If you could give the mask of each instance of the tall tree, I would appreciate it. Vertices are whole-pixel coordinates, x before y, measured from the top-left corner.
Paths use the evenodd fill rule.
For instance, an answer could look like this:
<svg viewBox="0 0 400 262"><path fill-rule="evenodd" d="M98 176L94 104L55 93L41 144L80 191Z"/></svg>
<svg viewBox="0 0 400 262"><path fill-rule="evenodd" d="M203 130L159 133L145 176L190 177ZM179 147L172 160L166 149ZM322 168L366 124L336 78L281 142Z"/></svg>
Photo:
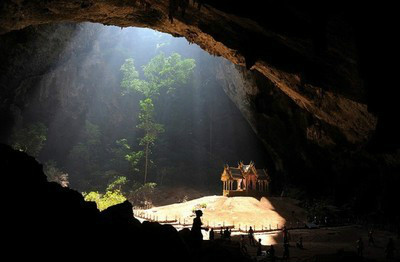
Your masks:
<svg viewBox="0 0 400 262"><path fill-rule="evenodd" d="M136 92L143 95L144 99L140 100L140 108L138 128L144 131L144 135L139 141L139 145L143 147L143 151L133 152L126 155L126 159L134 165L138 163L141 157L144 157L145 162L144 175L144 183L146 183L150 159L151 149L154 145L158 135L164 131L163 126L155 121L155 114L153 100L159 97L161 91L165 91L168 94L172 93L176 87L186 83L194 69L195 63L195 59L182 59L180 55L175 53L167 57L162 53L153 58L147 65L143 66L144 79L139 79L139 74L134 65L134 61L132 58L126 59L125 63L120 67L123 74L123 78L120 85L123 89L122 95L132 92Z"/></svg>
<svg viewBox="0 0 400 262"><path fill-rule="evenodd" d="M154 121L154 106L152 101L149 97L144 100L140 101L140 105L141 109L139 116L139 121L140 123L136 126L144 131L144 136L140 140L139 144L144 147L145 166L144 177L144 184L146 183L149 163L149 155L151 152L151 148L154 144L157 138L160 133L164 132L163 125L159 124Z"/></svg>

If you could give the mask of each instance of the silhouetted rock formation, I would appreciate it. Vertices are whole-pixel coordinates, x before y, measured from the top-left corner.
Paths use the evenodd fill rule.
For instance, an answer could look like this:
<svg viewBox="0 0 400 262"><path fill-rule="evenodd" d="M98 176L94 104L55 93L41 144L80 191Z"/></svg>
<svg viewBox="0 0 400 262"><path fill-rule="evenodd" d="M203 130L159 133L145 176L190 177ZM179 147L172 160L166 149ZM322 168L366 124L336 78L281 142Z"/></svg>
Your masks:
<svg viewBox="0 0 400 262"><path fill-rule="evenodd" d="M5 0L0 3L0 34L5 34L0 60L5 61L0 66L0 85L1 89L0 116L3 125L0 131L0 139L8 135L15 116L24 106L41 75L58 60L59 52L63 47L63 41L72 39L73 26L41 25L47 23L92 21L109 25L148 27L177 36L183 36L190 42L196 43L211 54L222 56L238 65L253 69L257 74L225 67L222 73L225 79L225 91L239 108L262 141L274 162L277 176L283 183L305 184L311 193L319 191L334 197L340 205L352 201L358 211L375 213L382 218L387 218L383 214L396 215L391 205L398 185L400 133L398 122L399 106L396 86L398 81L395 63L398 46L395 37L396 9L387 4L365 3L361 4L344 1L309 1L302 3L295 1L258 1L204 0L186 5L187 1L153 0L129 1L85 1L71 3L59 0L49 1L19 1ZM79 102L72 122L76 125L85 111L85 107ZM46 43L46 35L55 32L55 41ZM35 48L30 39L40 39L37 46L46 48ZM80 43L79 48L91 48ZM70 48L79 53L80 49ZM383 19L376 14L384 14Z"/></svg>
<svg viewBox="0 0 400 262"><path fill-rule="evenodd" d="M132 206L128 201L111 207L101 212L97 208L95 202L86 202L80 193L53 182L48 182L42 170L42 166L32 157L22 152L16 151L7 145L0 144L0 164L2 176L2 185L7 186L1 190L3 202L2 210L3 226L3 256L10 255L15 259L26 256L32 259L44 259L48 258L59 259L89 259L93 261L97 259L115 259L142 260L145 256L147 261L215 261L213 257L225 251L216 249L205 257L198 258L194 256L175 228L170 225L161 225L157 223L149 222L141 223L133 217ZM228 261L243 261L241 257L236 257L236 260Z"/></svg>

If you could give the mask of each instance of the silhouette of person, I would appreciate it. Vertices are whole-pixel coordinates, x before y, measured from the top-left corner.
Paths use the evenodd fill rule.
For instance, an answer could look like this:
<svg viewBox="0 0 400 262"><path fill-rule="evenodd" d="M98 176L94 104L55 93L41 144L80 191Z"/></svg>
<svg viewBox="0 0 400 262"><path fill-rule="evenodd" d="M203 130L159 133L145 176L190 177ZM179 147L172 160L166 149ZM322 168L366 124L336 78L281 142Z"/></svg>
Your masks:
<svg viewBox="0 0 400 262"><path fill-rule="evenodd" d="M262 254L262 250L261 239L259 239L257 245L257 256L261 256Z"/></svg>
<svg viewBox="0 0 400 262"><path fill-rule="evenodd" d="M214 231L212 227L209 233L209 240L214 240Z"/></svg>
<svg viewBox="0 0 400 262"><path fill-rule="evenodd" d="M363 252L364 246L361 236L357 241L356 244L357 242L357 255L361 257L363 256Z"/></svg>
<svg viewBox="0 0 400 262"><path fill-rule="evenodd" d="M229 232L228 228L225 228L223 235L225 239L229 239Z"/></svg>
<svg viewBox="0 0 400 262"><path fill-rule="evenodd" d="M250 245L255 246L254 235L254 231L250 225L250 227L248 232L249 242L250 240Z"/></svg>
<svg viewBox="0 0 400 262"><path fill-rule="evenodd" d="M267 253L268 259L269 257L271 261L274 262L275 260L275 250L273 245L272 244L268 250L267 249Z"/></svg>
<svg viewBox="0 0 400 262"><path fill-rule="evenodd" d="M202 225L201 217L203 214L204 213L200 210L196 210L195 212L196 216L193 220L193 222L191 232L191 236L193 241L193 245L196 247L200 247L203 239L203 236L201 232L201 229L205 229L206 228L202 228L203 223ZM207 228L206 230L208 230Z"/></svg>
<svg viewBox="0 0 400 262"><path fill-rule="evenodd" d="M287 229L285 225L282 230L283 236L283 241L284 243L288 243L289 241L289 234Z"/></svg>

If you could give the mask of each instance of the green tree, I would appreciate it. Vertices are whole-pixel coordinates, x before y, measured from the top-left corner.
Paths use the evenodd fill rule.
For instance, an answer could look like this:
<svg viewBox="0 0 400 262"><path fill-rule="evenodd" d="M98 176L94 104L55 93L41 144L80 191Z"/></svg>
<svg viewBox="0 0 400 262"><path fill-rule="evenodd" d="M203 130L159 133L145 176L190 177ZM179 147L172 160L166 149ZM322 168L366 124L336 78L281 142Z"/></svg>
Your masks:
<svg viewBox="0 0 400 262"><path fill-rule="evenodd" d="M154 98L158 96L161 90L166 89L168 93L172 92L178 86L186 83L191 75L195 67L195 59L183 59L178 53L174 53L170 56L167 57L162 53L149 60L151 61L147 65L143 66L143 70L145 79L143 80L139 78L139 73L136 71L133 58L126 59L124 64L120 67L123 74L121 85L124 94L134 91L142 94L147 98Z"/></svg>
<svg viewBox="0 0 400 262"><path fill-rule="evenodd" d="M18 129L20 130L15 131L12 137L12 145L14 149L22 151L32 156L37 157L42 149L47 138L47 130L46 126L42 123L38 122L39 123L32 124L24 128Z"/></svg>
<svg viewBox="0 0 400 262"><path fill-rule="evenodd" d="M144 136L140 140L139 145L144 147L143 151L144 151L145 164L144 177L144 184L146 184L149 161L149 154L151 154L151 147L153 147L157 138L160 133L164 132L163 125L159 124L154 121L154 106L150 98L146 98L145 100L140 101L140 105L141 109L139 116L139 123L136 127L144 131Z"/></svg>
<svg viewBox="0 0 400 262"><path fill-rule="evenodd" d="M128 180L127 179L125 176L117 176L114 181L110 183L107 187L107 191L116 190L116 189L120 191L122 190L122 186L126 184Z"/></svg>
<svg viewBox="0 0 400 262"><path fill-rule="evenodd" d="M126 199L122 191L122 186L126 184L128 182L127 181L126 177L122 176L117 176L112 182L108 184L106 191L104 194L97 192L99 191L94 191L87 193L83 192L82 194L84 197L85 201L91 201L96 202L97 207L101 211L111 206L124 202Z"/></svg>
<svg viewBox="0 0 400 262"><path fill-rule="evenodd" d="M101 211L108 208L108 207L122 203L126 200L126 199L122 193L118 190L114 190L112 191L108 191L104 194L102 194L96 191L94 191L87 193L82 193L84 197L85 201L91 201L96 202L97 208Z"/></svg>
<svg viewBox="0 0 400 262"><path fill-rule="evenodd" d="M139 141L139 145L143 147L143 150L126 154L125 157L131 164L135 170L138 170L137 166L143 157L145 162L144 167L144 184L146 184L149 164L151 161L149 157L151 153L151 149L155 144L158 135L164 131L163 126L155 122L154 113L155 115L153 100L159 96L161 91L165 91L168 94L175 90L176 87L186 83L194 69L195 63L195 59L182 59L180 55L175 53L167 57L162 53L153 58L147 65L143 66L144 79L139 79L139 74L135 68L133 58L127 59L121 67L123 74L123 78L120 85L123 89L122 95L132 92L137 92L143 95L144 99L140 101L139 123L136 127L144 131L144 135Z"/></svg>

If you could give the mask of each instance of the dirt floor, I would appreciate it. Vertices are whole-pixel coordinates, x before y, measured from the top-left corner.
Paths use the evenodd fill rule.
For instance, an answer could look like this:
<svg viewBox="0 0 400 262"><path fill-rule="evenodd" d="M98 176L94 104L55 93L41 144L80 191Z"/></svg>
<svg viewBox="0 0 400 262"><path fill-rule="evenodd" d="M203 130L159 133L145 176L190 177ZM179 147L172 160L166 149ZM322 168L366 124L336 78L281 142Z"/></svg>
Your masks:
<svg viewBox="0 0 400 262"><path fill-rule="evenodd" d="M202 209L204 214L202 218L204 226L216 227L234 225L235 227L232 234L232 241L238 241L243 233L237 232L239 225L242 230L251 226L257 230L263 228L268 229L270 225L272 229L280 228L284 225L291 227L303 226L306 221L306 211L297 206L297 201L289 198L270 197L259 200L249 197L239 197L229 198L221 196L205 196L197 199L140 211L159 220L166 220L176 219L183 223L190 224L194 217L193 210ZM316 229L309 229L303 228L290 230L290 253L291 261L318 261L315 256L331 255L340 252L346 252L355 256L357 238L362 237L365 246L364 257L378 261L385 261L385 247L389 238L393 238L396 248L396 253L394 261L400 261L400 239L393 233L378 230L374 231L375 246L368 246L367 230L358 226L342 226L340 227L324 227ZM269 233L255 233L256 240L261 239L263 250L267 250L271 244L275 246L277 258L283 257L283 242L281 230ZM255 256L256 248L250 246L248 238L245 234L250 256ZM296 241L302 236L304 249L296 248ZM208 241L208 232L203 231L203 239ZM215 235L217 239L221 237L218 230ZM174 225L179 231L183 226Z"/></svg>
<svg viewBox="0 0 400 262"><path fill-rule="evenodd" d="M230 226L234 225L237 228L245 229L251 226L257 230L262 229L272 229L281 228L284 224L296 226L297 225L304 225L306 217L306 212L296 205L296 201L288 198L262 198L260 201L251 197L236 197L230 198L222 196L207 196L181 203L151 208L143 212L162 221L163 220L177 219L182 223L191 223L194 217L193 211L200 208L203 212L202 222L206 226L214 227L225 226Z"/></svg>
<svg viewBox="0 0 400 262"><path fill-rule="evenodd" d="M153 206L163 206L182 202L200 198L206 196L213 195L213 193L203 189L201 190L184 186L166 187L168 186L157 186L151 198Z"/></svg>

